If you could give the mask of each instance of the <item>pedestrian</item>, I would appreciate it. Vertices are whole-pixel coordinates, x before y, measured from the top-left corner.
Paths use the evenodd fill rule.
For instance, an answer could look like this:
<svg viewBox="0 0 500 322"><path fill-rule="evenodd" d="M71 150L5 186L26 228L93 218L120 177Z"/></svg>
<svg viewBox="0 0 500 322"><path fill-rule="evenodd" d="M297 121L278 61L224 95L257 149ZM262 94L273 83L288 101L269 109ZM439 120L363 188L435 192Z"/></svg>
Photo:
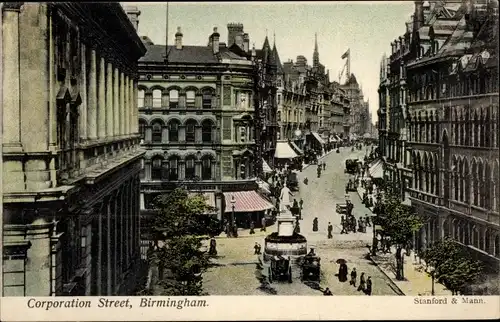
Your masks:
<svg viewBox="0 0 500 322"><path fill-rule="evenodd" d="M255 241L254 250L254 254L260 254L260 246L257 241L256 243Z"/></svg>
<svg viewBox="0 0 500 322"><path fill-rule="evenodd" d="M323 170L326 170L326 162L323 162Z"/></svg>
<svg viewBox="0 0 500 322"><path fill-rule="evenodd" d="M238 237L238 227L236 223L234 223L233 228L233 235L235 238Z"/></svg>
<svg viewBox="0 0 500 322"><path fill-rule="evenodd" d="M299 207L298 203L296 199L294 199L293 202L292 208L299 208Z"/></svg>
<svg viewBox="0 0 500 322"><path fill-rule="evenodd" d="M225 232L227 237L231 237L232 236L231 231L231 227L228 221L225 225Z"/></svg>
<svg viewBox="0 0 500 322"><path fill-rule="evenodd" d="M210 240L209 255L213 255L213 256L217 255L216 245L216 241L215 238L211 238Z"/></svg>
<svg viewBox="0 0 500 322"><path fill-rule="evenodd" d="M254 227L255 229L255 226L254 221L251 221L250 224L250 230L249 234L255 234Z"/></svg>
<svg viewBox="0 0 500 322"><path fill-rule="evenodd" d="M339 268L338 277L340 282L344 282L347 281L348 269L347 265L345 263L341 263Z"/></svg>
<svg viewBox="0 0 500 322"><path fill-rule="evenodd" d="M328 233L328 239L332 239L333 235L332 236L333 227L331 223L329 221L328 225L328 229L327 227Z"/></svg>
<svg viewBox="0 0 500 322"><path fill-rule="evenodd" d="M372 283L371 276L369 276L366 282L366 287L365 294L367 295L371 295L372 291Z"/></svg>
<svg viewBox="0 0 500 322"><path fill-rule="evenodd" d="M304 202L302 198L300 198L299 204L301 211L303 208L303 204Z"/></svg>
<svg viewBox="0 0 500 322"><path fill-rule="evenodd" d="M313 220L313 232L317 232L318 230L318 219L316 216Z"/></svg>
<svg viewBox="0 0 500 322"><path fill-rule="evenodd" d="M347 224L346 226L346 220L343 215L341 218L341 225L342 227L341 234L348 234L348 232L346 228Z"/></svg>
<svg viewBox="0 0 500 322"><path fill-rule="evenodd" d="M365 214L365 221L367 225L367 226L371 227L370 219L368 215L369 214Z"/></svg>
<svg viewBox="0 0 500 322"><path fill-rule="evenodd" d="M364 219L360 218L358 220L358 231L362 233L363 231L363 220Z"/></svg>
<svg viewBox="0 0 500 322"><path fill-rule="evenodd" d="M333 296L333 294L328 287L323 291L323 295L326 296Z"/></svg>
<svg viewBox="0 0 500 322"><path fill-rule="evenodd" d="M365 274L363 271L360 276L360 282L359 286L357 290L359 291L363 291L364 293L365 289L365 282L366 284L365 278Z"/></svg>
<svg viewBox="0 0 500 322"><path fill-rule="evenodd" d="M264 231L265 233L266 229L266 220L265 215L261 220L261 227L260 231Z"/></svg>
<svg viewBox="0 0 500 322"><path fill-rule="evenodd" d="M350 285L354 285L352 286L356 287L356 281L357 275L356 268L353 268L350 275L351 275Z"/></svg>

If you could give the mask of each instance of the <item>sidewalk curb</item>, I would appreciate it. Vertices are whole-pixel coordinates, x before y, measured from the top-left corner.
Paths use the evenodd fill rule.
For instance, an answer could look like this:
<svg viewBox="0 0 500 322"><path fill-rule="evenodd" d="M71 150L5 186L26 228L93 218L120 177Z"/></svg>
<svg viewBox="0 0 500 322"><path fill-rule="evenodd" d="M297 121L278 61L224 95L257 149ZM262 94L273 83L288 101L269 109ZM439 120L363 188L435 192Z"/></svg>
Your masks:
<svg viewBox="0 0 500 322"><path fill-rule="evenodd" d="M368 253L368 258L377 268L389 281L389 283L395 291L398 296L406 296L406 295L397 285L393 280L378 264L375 260L373 260L371 255L372 254Z"/></svg>

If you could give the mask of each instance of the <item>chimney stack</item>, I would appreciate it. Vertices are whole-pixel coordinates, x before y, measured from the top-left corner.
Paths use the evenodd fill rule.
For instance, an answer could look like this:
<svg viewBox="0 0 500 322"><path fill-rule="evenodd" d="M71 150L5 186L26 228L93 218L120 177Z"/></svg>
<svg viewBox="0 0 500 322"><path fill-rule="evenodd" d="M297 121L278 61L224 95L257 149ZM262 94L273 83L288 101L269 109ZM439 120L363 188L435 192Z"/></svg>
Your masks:
<svg viewBox="0 0 500 322"><path fill-rule="evenodd" d="M249 47L249 37L248 33L244 33L243 36L243 50L248 53L250 48Z"/></svg>
<svg viewBox="0 0 500 322"><path fill-rule="evenodd" d="M141 12L142 11L139 11L137 6L124 6L123 8L129 19L133 25L136 31L138 30L138 24L139 22L138 17L140 16Z"/></svg>
<svg viewBox="0 0 500 322"><path fill-rule="evenodd" d="M217 30L217 26L213 28L213 33L210 38L211 38L211 42L213 51L213 54L218 54L219 52L219 45L220 35Z"/></svg>
<svg viewBox="0 0 500 322"><path fill-rule="evenodd" d="M236 36L241 35L239 36L243 35L243 24L239 23L230 23L227 25L228 31L228 39L227 46L228 48L232 46L235 42L236 40Z"/></svg>
<svg viewBox="0 0 500 322"><path fill-rule="evenodd" d="M414 2L415 6L415 11L414 22L415 30L417 30L421 28L424 24L424 7L423 9L424 2L419 0Z"/></svg>
<svg viewBox="0 0 500 322"><path fill-rule="evenodd" d="M175 35L175 45L176 49L181 50L182 48L182 39L183 35L181 31L181 27L177 27L177 31Z"/></svg>

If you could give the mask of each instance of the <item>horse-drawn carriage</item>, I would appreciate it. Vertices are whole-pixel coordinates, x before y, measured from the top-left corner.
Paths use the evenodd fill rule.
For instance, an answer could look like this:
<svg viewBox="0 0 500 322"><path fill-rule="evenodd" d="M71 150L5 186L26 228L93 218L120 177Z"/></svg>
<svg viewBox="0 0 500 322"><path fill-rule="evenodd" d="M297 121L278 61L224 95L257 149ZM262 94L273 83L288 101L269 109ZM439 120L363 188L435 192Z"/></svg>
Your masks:
<svg viewBox="0 0 500 322"><path fill-rule="evenodd" d="M358 191L357 190L357 187L356 180L349 179L349 180L346 185L346 191L351 192L349 191L354 192Z"/></svg>
<svg viewBox="0 0 500 322"><path fill-rule="evenodd" d="M320 262L321 258L317 256L313 255L307 255L303 257L302 265L301 263L302 268L301 279L303 281L307 280L310 281L319 281L320 279L320 266L321 268Z"/></svg>
<svg viewBox="0 0 500 322"><path fill-rule="evenodd" d="M271 264L270 271L271 275L270 278L270 282L275 281L281 281L286 280L290 283L292 283L292 270L289 259L282 256L275 256L271 258Z"/></svg>
<svg viewBox="0 0 500 322"><path fill-rule="evenodd" d="M347 203L343 204L337 204L336 207L336 212L340 214L346 214L347 212Z"/></svg>
<svg viewBox="0 0 500 322"><path fill-rule="evenodd" d="M347 159L345 164L345 168L344 172L347 173L352 174L356 174L359 168L359 160L357 159Z"/></svg>

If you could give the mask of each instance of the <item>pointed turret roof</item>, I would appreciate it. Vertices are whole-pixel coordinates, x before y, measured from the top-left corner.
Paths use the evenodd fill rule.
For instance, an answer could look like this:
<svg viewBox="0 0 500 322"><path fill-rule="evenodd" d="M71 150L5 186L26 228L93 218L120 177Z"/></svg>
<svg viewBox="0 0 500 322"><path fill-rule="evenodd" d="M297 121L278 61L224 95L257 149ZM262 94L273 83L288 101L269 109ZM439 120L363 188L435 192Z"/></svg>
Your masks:
<svg viewBox="0 0 500 322"><path fill-rule="evenodd" d="M348 84L358 84L357 80L354 74L352 72L349 78L346 83L346 84L350 85Z"/></svg>
<svg viewBox="0 0 500 322"><path fill-rule="evenodd" d="M272 52L273 60L277 68L277 72L278 74L282 74L284 73L283 66L280 60L280 59L276 46L275 42L273 45Z"/></svg>

